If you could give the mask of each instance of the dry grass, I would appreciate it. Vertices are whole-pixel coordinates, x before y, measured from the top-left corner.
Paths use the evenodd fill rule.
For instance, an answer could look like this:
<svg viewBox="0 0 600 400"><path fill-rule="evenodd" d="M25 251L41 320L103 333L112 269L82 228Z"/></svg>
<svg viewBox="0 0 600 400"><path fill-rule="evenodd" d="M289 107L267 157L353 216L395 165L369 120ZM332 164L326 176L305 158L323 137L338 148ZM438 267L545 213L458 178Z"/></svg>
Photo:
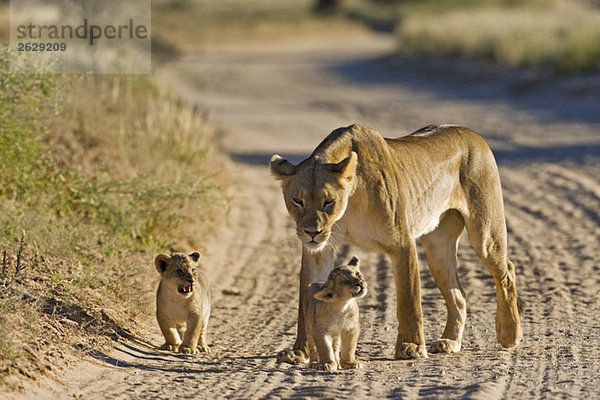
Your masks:
<svg viewBox="0 0 600 400"><path fill-rule="evenodd" d="M159 43L161 48L172 49L176 51L200 51L204 49L257 42L288 40L311 37L317 38L321 35L347 35L353 31L360 30L359 26L339 16L318 16L313 13L314 0L288 0L284 1L272 0L165 0L153 2L152 15L152 26L153 42Z"/></svg>
<svg viewBox="0 0 600 400"><path fill-rule="evenodd" d="M433 15L424 13L410 13L398 27L399 48L403 51L414 53L432 53L474 56L507 65L532 68L562 74L571 74L588 71L597 71L600 67L600 10L588 7L581 3L571 2L567 3L559 2L555 6L535 7L458 9Z"/></svg>
<svg viewBox="0 0 600 400"><path fill-rule="evenodd" d="M215 131L195 109L160 93L146 77L66 77L46 75L21 75L9 73L6 49L0 59L0 272L0 380L16 389L20 375L33 378L67 364L74 350L92 352L101 350L113 339L135 335L153 311L154 291L158 279L151 260L157 251L201 249L200 239L214 228L214 219L226 214L227 201L220 186L219 172L224 162L216 144Z"/></svg>

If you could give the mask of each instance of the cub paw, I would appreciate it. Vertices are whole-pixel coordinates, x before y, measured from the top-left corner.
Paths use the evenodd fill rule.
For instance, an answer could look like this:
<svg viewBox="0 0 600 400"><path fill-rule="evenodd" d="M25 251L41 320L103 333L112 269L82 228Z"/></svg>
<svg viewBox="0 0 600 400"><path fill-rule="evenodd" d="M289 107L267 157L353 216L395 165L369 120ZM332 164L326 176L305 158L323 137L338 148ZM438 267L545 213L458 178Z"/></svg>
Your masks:
<svg viewBox="0 0 600 400"><path fill-rule="evenodd" d="M362 363L358 360L355 360L353 361L342 362L341 364L341 368L344 369L359 369L363 367Z"/></svg>
<svg viewBox="0 0 600 400"><path fill-rule="evenodd" d="M193 348L185 346L180 346L179 351L182 354L198 354L198 352L197 348Z"/></svg>
<svg viewBox="0 0 600 400"><path fill-rule="evenodd" d="M409 359L428 358L427 352L424 346L420 346L414 343L403 342L396 346L395 359Z"/></svg>
<svg viewBox="0 0 600 400"><path fill-rule="evenodd" d="M326 362L324 363L317 363L311 364L311 368L322 371L335 371L337 370L337 366L335 362Z"/></svg>
<svg viewBox="0 0 600 400"><path fill-rule="evenodd" d="M433 342L430 346L429 351L432 353L443 353L450 354L459 352L461 348L461 343L455 340L447 339L443 338Z"/></svg>
<svg viewBox="0 0 600 400"><path fill-rule="evenodd" d="M197 351L200 352L207 353L211 353L211 349L206 345L198 345L197 347Z"/></svg>
<svg viewBox="0 0 600 400"><path fill-rule="evenodd" d="M308 357L306 353L302 350L286 349L279 352L277 356L277 362L283 362L291 364L306 363L308 362Z"/></svg>
<svg viewBox="0 0 600 400"><path fill-rule="evenodd" d="M163 350L177 352L179 348L179 345L176 345L166 343L159 347L159 350Z"/></svg>

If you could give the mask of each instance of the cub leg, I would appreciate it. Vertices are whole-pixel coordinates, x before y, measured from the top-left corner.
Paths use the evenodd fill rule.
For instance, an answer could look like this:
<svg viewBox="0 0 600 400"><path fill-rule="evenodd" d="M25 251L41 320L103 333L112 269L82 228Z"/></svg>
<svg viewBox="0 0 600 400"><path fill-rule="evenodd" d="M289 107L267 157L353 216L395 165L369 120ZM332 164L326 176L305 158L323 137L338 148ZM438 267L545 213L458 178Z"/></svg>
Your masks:
<svg viewBox="0 0 600 400"><path fill-rule="evenodd" d="M312 365L312 369L313 368L320 370L329 371L333 371L337 370L336 356L334 353L333 342L333 338L328 335L319 335L314 338L319 358L319 362Z"/></svg>
<svg viewBox="0 0 600 400"><path fill-rule="evenodd" d="M333 337L333 353L335 358L336 366L339 370L340 366L340 355L341 339L339 335Z"/></svg>
<svg viewBox="0 0 600 400"><path fill-rule="evenodd" d="M354 369L361 368L362 366L361 362L355 358L355 353L358 341L359 335L359 328L357 329L353 329L342 332L341 339L341 348L340 359L341 357L340 367L344 369Z"/></svg>
<svg viewBox="0 0 600 400"><path fill-rule="evenodd" d="M186 354L197 354L198 352L197 345L202 332L202 326L200 316L192 314L188 317L187 324L187 328L184 335L182 343L179 349L180 352Z"/></svg>
<svg viewBox="0 0 600 400"><path fill-rule="evenodd" d="M308 333L308 347L309 351L310 367L314 369L315 365L319 363L319 355L317 351L315 340L313 338L312 333Z"/></svg>
<svg viewBox="0 0 600 400"><path fill-rule="evenodd" d="M308 346L306 334L304 310L309 285L314 282L325 281L334 264L334 252L333 247L329 246L319 253L312 253L303 247L302 252L302 261L300 273L299 299L298 312L297 339L292 349L285 349L279 352L277 356L278 362L285 362L293 364L300 363L306 363L308 360Z"/></svg>
<svg viewBox="0 0 600 400"><path fill-rule="evenodd" d="M203 352L210 353L211 351L209 345L208 347L207 332L207 324L203 324L202 331L198 342L197 349L199 352Z"/></svg>
<svg viewBox="0 0 600 400"><path fill-rule="evenodd" d="M441 339L433 342L429 349L433 353L455 353L460 351L466 318L466 304L465 295L458 278L457 271L457 252L458 240L464 227L464 221L461 215L456 211L452 210L444 214L437 229L421 238L425 248L429 268L440 291L445 300L447 311L447 321Z"/></svg>
<svg viewBox="0 0 600 400"><path fill-rule="evenodd" d="M423 320L421 307L420 280L416 246L414 240L409 240L395 253L388 254L392 262L396 289L397 304L398 334L395 352L395 358L400 359L427 358L427 352L425 346L423 328Z"/></svg>
<svg viewBox="0 0 600 400"><path fill-rule="evenodd" d="M181 344L181 339L178 331L175 325L170 323L166 320L160 317L159 316L158 320L161 331L165 339L165 343L159 348L160 350L177 351Z"/></svg>

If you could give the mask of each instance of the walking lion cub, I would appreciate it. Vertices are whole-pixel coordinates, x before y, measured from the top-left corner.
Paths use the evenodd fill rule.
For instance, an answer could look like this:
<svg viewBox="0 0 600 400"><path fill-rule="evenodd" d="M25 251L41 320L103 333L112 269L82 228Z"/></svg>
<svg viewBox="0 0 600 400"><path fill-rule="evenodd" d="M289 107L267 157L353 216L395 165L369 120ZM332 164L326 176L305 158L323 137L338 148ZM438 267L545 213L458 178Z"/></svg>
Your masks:
<svg viewBox="0 0 600 400"><path fill-rule="evenodd" d="M312 283L309 288L309 293L304 312L306 319L306 334L308 339L310 358L310 367L327 371L334 371L338 369L350 369L361 368L361 363L354 357L360 332L359 309L356 299L364 296L367 292L367 286L363 276L359 270L359 260L355 255L347 265L342 265L332 269L325 283Z"/></svg>
<svg viewBox="0 0 600 400"><path fill-rule="evenodd" d="M207 342L207 328L211 310L211 300L208 283L206 276L197 269L200 255L197 251L190 254L175 253L171 255L159 254L155 259L155 266L161 276L161 280L157 292L156 314L159 325L166 342L160 348L161 350L178 351L185 354L196 354L200 352L210 352Z"/></svg>

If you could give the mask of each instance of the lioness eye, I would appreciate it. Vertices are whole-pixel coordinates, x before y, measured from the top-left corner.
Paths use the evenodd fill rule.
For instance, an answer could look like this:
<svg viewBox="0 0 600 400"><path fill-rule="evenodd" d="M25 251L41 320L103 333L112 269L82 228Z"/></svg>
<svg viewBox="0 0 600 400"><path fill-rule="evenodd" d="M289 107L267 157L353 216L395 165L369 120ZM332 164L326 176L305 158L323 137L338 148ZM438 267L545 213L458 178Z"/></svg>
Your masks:
<svg viewBox="0 0 600 400"><path fill-rule="evenodd" d="M195 274L197 270L195 269L197 268L193 268L192 270L192 274L193 272Z"/></svg>
<svg viewBox="0 0 600 400"><path fill-rule="evenodd" d="M323 208L326 208L333 205L335 202L335 200L333 199L329 200L325 200L323 204Z"/></svg>
<svg viewBox="0 0 600 400"><path fill-rule="evenodd" d="M301 207L305 206L304 205L303 201L301 199L297 198L293 198L292 200L295 205Z"/></svg>

